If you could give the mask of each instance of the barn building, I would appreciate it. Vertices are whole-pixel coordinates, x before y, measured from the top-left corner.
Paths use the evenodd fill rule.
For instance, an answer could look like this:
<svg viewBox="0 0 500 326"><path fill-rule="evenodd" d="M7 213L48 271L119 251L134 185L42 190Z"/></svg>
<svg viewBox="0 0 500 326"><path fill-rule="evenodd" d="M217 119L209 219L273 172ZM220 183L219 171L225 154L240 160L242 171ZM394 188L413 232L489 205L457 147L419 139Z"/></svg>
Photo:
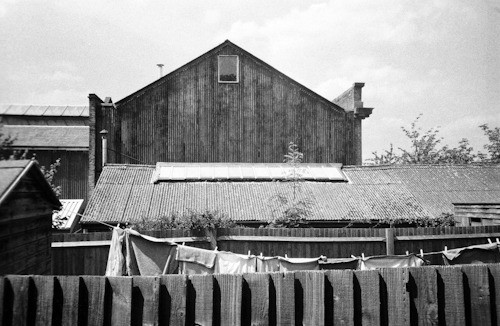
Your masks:
<svg viewBox="0 0 500 326"><path fill-rule="evenodd" d="M362 96L363 83L354 83L352 87L335 99L329 100L317 94L231 42L226 41L211 50L114 104L109 97L103 100L93 93L89 95L90 141L89 166L89 186L93 187L101 172L102 159L100 130L107 130L107 163L154 164L158 162L213 162L280 163L289 142L294 141L304 153L305 161L309 163L337 163L353 165L361 164L361 121L372 113L372 109L363 107Z"/></svg>

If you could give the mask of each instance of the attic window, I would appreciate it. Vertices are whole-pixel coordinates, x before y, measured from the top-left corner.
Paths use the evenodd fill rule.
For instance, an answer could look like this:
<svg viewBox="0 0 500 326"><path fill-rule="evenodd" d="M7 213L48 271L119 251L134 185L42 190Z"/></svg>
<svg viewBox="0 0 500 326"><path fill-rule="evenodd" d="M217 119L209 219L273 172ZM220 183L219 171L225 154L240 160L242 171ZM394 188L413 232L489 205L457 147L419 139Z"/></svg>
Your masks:
<svg viewBox="0 0 500 326"><path fill-rule="evenodd" d="M218 79L219 83L239 83L239 59L237 55L220 55L218 58Z"/></svg>

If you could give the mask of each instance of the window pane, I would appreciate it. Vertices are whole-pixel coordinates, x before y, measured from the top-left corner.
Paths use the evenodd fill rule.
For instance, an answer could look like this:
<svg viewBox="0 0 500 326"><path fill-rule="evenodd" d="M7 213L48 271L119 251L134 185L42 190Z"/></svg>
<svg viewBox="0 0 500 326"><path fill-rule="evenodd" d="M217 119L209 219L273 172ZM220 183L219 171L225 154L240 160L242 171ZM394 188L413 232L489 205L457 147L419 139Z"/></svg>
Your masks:
<svg viewBox="0 0 500 326"><path fill-rule="evenodd" d="M219 81L226 82L238 82L238 56L219 56Z"/></svg>

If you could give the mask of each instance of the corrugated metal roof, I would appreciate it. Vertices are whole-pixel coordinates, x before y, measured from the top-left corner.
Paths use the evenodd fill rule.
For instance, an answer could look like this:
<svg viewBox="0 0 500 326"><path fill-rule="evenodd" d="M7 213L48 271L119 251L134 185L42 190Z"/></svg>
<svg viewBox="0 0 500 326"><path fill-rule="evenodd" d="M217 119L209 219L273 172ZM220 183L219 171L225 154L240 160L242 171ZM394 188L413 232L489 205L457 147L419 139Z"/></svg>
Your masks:
<svg viewBox="0 0 500 326"><path fill-rule="evenodd" d="M341 171L342 164L334 164L330 163L322 164L309 163L292 166L284 163L162 163L157 163L151 182L168 181L210 181L225 180L229 181L248 180L289 180L293 178L303 180L326 181L347 181L345 176Z"/></svg>
<svg viewBox="0 0 500 326"><path fill-rule="evenodd" d="M52 106L44 105L46 106L32 105L0 105L0 115L11 115L34 116L55 116L78 117L88 117L89 115L88 106Z"/></svg>
<svg viewBox="0 0 500 326"><path fill-rule="evenodd" d="M391 183L402 183L429 212L436 216L446 212L453 213L453 203L491 203L500 202L500 165L481 165L414 165L380 166L345 167L344 171L353 182L377 185Z"/></svg>
<svg viewBox="0 0 500 326"><path fill-rule="evenodd" d="M62 206L58 213L53 213L53 220L58 216L66 218L60 227L61 230L71 229L75 223L78 219L77 217L82 204L84 200L82 199L60 199Z"/></svg>
<svg viewBox="0 0 500 326"><path fill-rule="evenodd" d="M28 166L29 162L28 160L2 160L0 163L0 196L1 198L4 194L25 168Z"/></svg>
<svg viewBox="0 0 500 326"><path fill-rule="evenodd" d="M301 181L301 189L296 199L308 199L312 204L312 213L311 220L320 221L347 220L358 221L392 219L410 220L416 218L439 216L442 212L453 212L453 203L461 203L500 202L500 165L490 165L426 166L412 165L414 166L344 167L343 172L351 182L327 182ZM291 182L250 181L229 179L216 181L178 181L149 183L156 170L155 166L110 165L105 167L97 184L93 195L88 205L82 222L102 221L115 222L136 222L142 219L153 219L176 212L183 212L189 209L199 211L207 209L221 211L236 221L265 221L270 219L278 206L272 199L279 195L292 198ZM225 166L236 166L230 163Z"/></svg>
<svg viewBox="0 0 500 326"><path fill-rule="evenodd" d="M26 125L4 125L2 128L2 132L15 138L13 145L14 147L31 148L73 148L88 149L89 143L89 126L48 126Z"/></svg>

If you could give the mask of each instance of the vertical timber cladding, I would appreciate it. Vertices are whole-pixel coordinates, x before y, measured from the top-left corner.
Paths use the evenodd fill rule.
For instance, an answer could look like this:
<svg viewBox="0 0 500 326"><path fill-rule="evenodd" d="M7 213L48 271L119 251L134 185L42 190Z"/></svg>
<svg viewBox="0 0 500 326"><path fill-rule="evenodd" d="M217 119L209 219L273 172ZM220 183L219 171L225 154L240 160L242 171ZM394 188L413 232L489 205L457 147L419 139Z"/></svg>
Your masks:
<svg viewBox="0 0 500 326"><path fill-rule="evenodd" d="M125 99L117 103L117 112L120 116L121 126L121 144L115 144L125 155L139 159L140 163L121 156L121 163L139 163L154 164L159 161L180 162L281 162L289 142L293 141L298 144L306 162L336 162L353 165L354 153L352 127L352 117L342 109L290 79L250 54L228 42L205 54ZM239 59L239 83L219 83L218 78L218 55L237 55Z"/></svg>

